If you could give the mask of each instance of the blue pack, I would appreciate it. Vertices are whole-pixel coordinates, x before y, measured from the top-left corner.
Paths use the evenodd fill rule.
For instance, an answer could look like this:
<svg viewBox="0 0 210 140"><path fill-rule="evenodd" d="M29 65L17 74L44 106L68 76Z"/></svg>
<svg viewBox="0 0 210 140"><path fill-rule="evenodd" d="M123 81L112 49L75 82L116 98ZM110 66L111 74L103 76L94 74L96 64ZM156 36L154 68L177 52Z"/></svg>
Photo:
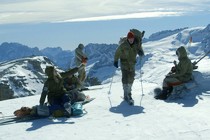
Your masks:
<svg viewBox="0 0 210 140"><path fill-rule="evenodd" d="M72 110L72 114L73 116L77 116L80 115L80 116L84 114L83 110L83 106L81 102L76 102L71 106Z"/></svg>

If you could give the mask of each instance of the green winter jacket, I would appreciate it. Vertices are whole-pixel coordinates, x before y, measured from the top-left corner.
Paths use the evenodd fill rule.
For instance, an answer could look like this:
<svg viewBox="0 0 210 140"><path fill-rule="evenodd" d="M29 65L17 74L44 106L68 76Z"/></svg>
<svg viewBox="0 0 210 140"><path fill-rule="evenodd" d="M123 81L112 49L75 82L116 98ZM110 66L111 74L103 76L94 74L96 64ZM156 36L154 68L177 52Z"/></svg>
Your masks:
<svg viewBox="0 0 210 140"><path fill-rule="evenodd" d="M120 45L117 49L115 53L114 60L115 62L119 60L120 58L121 65L121 69L124 70L131 71L135 71L136 58L137 54L142 55L143 55L143 51L140 43L140 46L139 43L135 43L135 41L133 45L130 45L127 39L125 39Z"/></svg>
<svg viewBox="0 0 210 140"><path fill-rule="evenodd" d="M44 85L40 99L40 105L43 105L45 101L47 95L48 97L48 102L51 103L54 98L59 98L63 96L66 92L66 91L63 84L63 79L69 76L70 75L72 75L76 73L77 71L78 73L78 68L74 68L70 70L65 72L59 73L60 75L60 77L58 76L57 75L55 80L54 75L54 67L48 67L47 69L46 67L45 73L47 74L48 78L46 82L45 81Z"/></svg>
<svg viewBox="0 0 210 140"><path fill-rule="evenodd" d="M173 77L174 77L183 82L187 82L187 81L191 80L192 76L193 66L190 59L188 58L187 53L184 47L182 46L178 48L176 52L176 53L178 56L179 61L178 65L175 66L176 70L176 72L175 73L170 76Z"/></svg>

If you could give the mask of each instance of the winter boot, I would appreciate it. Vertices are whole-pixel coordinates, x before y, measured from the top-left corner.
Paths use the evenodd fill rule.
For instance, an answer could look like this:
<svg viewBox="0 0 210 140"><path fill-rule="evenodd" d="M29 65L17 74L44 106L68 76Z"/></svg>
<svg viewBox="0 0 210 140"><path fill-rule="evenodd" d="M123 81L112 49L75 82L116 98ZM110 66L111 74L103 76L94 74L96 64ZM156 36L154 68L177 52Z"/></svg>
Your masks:
<svg viewBox="0 0 210 140"><path fill-rule="evenodd" d="M132 98L132 94L130 92L128 95L128 101L129 105L134 105L134 100Z"/></svg>
<svg viewBox="0 0 210 140"><path fill-rule="evenodd" d="M164 87L162 91L159 95L155 96L155 99L166 100L170 94L172 90L171 88L166 88Z"/></svg>
<svg viewBox="0 0 210 140"><path fill-rule="evenodd" d="M127 103L128 102L129 105L133 105L134 103L134 101L131 96L131 90L132 84L123 84L124 94L124 99Z"/></svg>
<svg viewBox="0 0 210 140"><path fill-rule="evenodd" d="M126 102L128 99L128 85L127 84L123 84L124 96L123 98Z"/></svg>
<svg viewBox="0 0 210 140"><path fill-rule="evenodd" d="M134 100L132 98L132 93L131 95L132 88L132 84L128 84L128 94L129 104L132 105L134 104Z"/></svg>
<svg viewBox="0 0 210 140"><path fill-rule="evenodd" d="M66 102L64 105L65 110L66 112L65 116L68 117L70 117L72 113L71 108L71 102Z"/></svg>

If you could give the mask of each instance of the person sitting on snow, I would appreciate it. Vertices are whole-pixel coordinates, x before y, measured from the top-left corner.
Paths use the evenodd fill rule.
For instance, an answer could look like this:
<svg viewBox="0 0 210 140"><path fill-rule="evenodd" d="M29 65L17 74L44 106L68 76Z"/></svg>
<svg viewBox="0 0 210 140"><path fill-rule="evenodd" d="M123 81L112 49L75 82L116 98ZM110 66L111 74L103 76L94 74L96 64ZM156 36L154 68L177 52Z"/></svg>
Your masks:
<svg viewBox="0 0 210 140"><path fill-rule="evenodd" d="M71 98L71 93L68 93L66 89L64 87L63 82L64 78L69 77L67 76L72 75L79 71L81 68L82 70L84 66L83 64L78 67L76 67L68 71L60 73L58 73L56 69L52 66L47 66L45 70L45 74L46 73L48 77L46 82L44 84L39 103L40 103L40 106L44 106L45 99L47 98L49 105L49 109L51 115L52 111L63 108L66 110L69 116L71 115L71 103L74 102L72 96Z"/></svg>
<svg viewBox="0 0 210 140"><path fill-rule="evenodd" d="M155 96L156 99L160 99L165 100L171 93L173 89L173 86L179 85L186 82L190 81L192 78L193 65L192 64L190 59L188 58L186 50L183 46L182 46L177 49L176 54L178 57L179 63L177 64L175 60L174 62L175 66L173 67L172 68L168 75L166 75L165 79L163 81L163 88L161 94Z"/></svg>

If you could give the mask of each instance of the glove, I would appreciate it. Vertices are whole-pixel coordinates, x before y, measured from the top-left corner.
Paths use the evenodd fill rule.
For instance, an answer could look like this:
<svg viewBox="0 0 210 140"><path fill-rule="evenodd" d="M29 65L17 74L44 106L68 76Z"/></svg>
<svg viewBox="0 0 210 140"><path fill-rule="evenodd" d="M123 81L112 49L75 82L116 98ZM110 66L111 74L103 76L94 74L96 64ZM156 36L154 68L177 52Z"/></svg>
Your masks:
<svg viewBox="0 0 210 140"><path fill-rule="evenodd" d="M171 70L172 73L175 73L176 71L176 67L172 67Z"/></svg>
<svg viewBox="0 0 210 140"><path fill-rule="evenodd" d="M191 64L194 66L198 63L195 61Z"/></svg>
<svg viewBox="0 0 210 140"><path fill-rule="evenodd" d="M118 68L118 61L115 61L114 64L115 67Z"/></svg>
<svg viewBox="0 0 210 140"><path fill-rule="evenodd" d="M139 56L144 56L144 52L140 50L138 53Z"/></svg>
<svg viewBox="0 0 210 140"><path fill-rule="evenodd" d="M174 62L173 62L176 67L177 63L174 59Z"/></svg>

